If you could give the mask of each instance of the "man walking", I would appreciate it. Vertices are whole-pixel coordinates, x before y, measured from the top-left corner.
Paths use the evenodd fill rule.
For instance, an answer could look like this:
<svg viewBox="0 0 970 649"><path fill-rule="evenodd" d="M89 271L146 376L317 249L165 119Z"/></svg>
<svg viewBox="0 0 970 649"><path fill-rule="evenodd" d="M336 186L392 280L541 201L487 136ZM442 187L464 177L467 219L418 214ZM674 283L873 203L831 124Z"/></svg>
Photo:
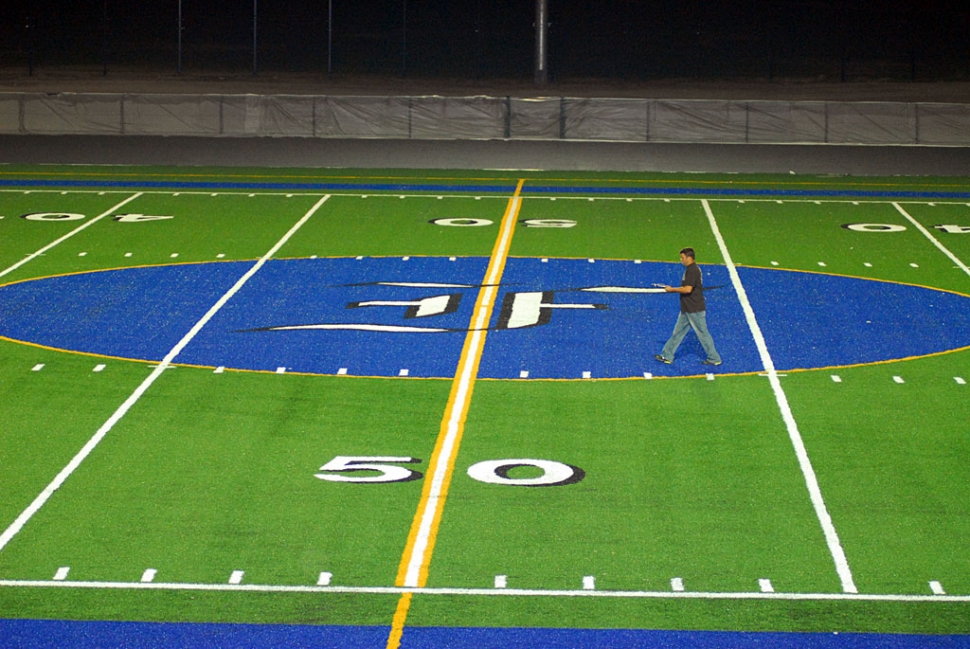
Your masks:
<svg viewBox="0 0 970 649"><path fill-rule="evenodd" d="M680 313L672 334L660 354L655 356L658 361L669 365L673 362L675 353L689 329L693 329L707 356L703 364L716 366L722 363L706 324L706 305L703 293L703 283L701 270L695 262L695 251L690 247L680 250L680 260L685 269L680 287L664 286L665 292L680 293Z"/></svg>

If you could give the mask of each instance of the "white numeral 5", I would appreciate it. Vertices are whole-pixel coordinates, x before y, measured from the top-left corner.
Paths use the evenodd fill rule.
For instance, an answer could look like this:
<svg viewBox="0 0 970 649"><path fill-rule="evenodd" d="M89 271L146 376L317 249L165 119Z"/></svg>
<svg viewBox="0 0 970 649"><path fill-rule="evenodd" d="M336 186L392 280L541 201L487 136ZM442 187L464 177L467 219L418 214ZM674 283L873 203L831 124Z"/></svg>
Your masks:
<svg viewBox="0 0 970 649"><path fill-rule="evenodd" d="M394 465L401 463L418 463L422 460L410 457L380 456L338 456L320 467L320 471L333 472L314 474L317 479L336 482L365 483L385 483L402 482L420 479L422 474L411 469ZM360 471L376 472L380 475L344 475L338 472L362 472Z"/></svg>

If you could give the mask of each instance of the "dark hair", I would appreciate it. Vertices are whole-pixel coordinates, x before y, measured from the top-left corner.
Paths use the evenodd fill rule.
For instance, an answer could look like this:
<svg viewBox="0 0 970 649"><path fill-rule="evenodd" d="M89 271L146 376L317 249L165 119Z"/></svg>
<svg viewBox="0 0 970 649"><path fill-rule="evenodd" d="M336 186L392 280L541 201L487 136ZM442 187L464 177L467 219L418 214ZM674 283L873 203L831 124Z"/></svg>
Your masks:
<svg viewBox="0 0 970 649"><path fill-rule="evenodd" d="M683 254L688 257L694 259L696 259L695 253L693 248L689 247L686 247L679 252Z"/></svg>

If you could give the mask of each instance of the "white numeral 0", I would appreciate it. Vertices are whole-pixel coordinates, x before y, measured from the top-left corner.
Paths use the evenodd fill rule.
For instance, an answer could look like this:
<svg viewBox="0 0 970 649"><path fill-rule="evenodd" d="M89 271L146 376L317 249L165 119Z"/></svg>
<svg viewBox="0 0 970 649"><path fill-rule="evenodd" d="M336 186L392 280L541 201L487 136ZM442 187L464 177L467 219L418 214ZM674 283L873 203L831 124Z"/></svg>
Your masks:
<svg viewBox="0 0 970 649"><path fill-rule="evenodd" d="M86 218L84 214L70 213L32 213L30 214L25 214L20 218L33 221L67 221L82 220Z"/></svg>
<svg viewBox="0 0 970 649"><path fill-rule="evenodd" d="M386 483L403 482L420 479L421 473L405 467L397 466L391 463L417 463L421 461L411 457L377 456L338 456L320 467L320 471L334 472L336 473L319 473L314 475L318 479L335 482L364 483ZM336 472L358 472L365 471L376 472L380 475L344 475Z"/></svg>
<svg viewBox="0 0 970 649"><path fill-rule="evenodd" d="M585 472L580 468L555 461L531 459L506 459L485 461L475 464L468 468L467 472L470 477L483 483L517 486L557 486L577 483L585 477ZM543 470L543 475L532 478L511 478L508 474L512 468L530 466Z"/></svg>

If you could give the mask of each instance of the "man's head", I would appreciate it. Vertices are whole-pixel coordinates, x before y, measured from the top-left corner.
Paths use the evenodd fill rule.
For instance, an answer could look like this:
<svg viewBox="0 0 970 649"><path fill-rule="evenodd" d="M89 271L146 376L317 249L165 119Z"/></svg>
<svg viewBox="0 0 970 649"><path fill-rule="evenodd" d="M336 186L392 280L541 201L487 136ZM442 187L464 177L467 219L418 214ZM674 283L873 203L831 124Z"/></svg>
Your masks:
<svg viewBox="0 0 970 649"><path fill-rule="evenodd" d="M693 248L688 247L680 250L680 258L681 262L684 266L688 266L695 261L695 253Z"/></svg>

